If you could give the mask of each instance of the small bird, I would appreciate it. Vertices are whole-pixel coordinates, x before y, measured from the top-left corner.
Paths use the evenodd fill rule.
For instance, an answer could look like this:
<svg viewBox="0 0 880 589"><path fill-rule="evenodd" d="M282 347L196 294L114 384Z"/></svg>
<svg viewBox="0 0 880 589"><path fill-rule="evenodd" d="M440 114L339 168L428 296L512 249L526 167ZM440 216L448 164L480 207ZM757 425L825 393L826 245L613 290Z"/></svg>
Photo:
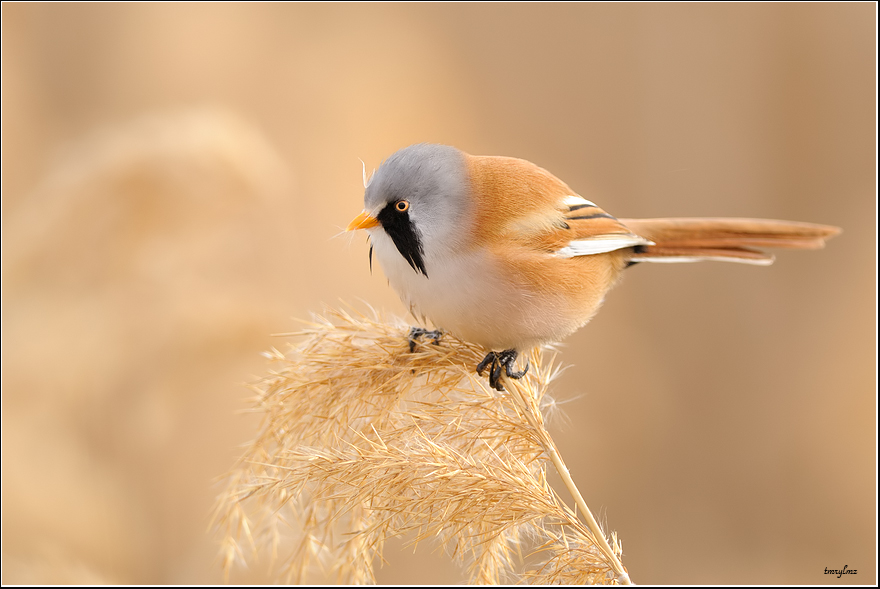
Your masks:
<svg viewBox="0 0 880 589"><path fill-rule="evenodd" d="M625 269L640 262L682 262L717 260L769 266L774 258L753 248L769 247L811 249L824 247L824 241L840 232L837 227L789 221L729 218L618 219L578 194L549 172L527 160L496 156L473 156L446 145L418 144L401 149L386 159L365 184L364 209L347 227L347 231L365 229L369 232L371 264L374 250L389 281L413 316L431 321L436 327L491 350L477 368L478 375L488 368L490 385L500 391L502 370L510 378L520 378L529 370L515 371L517 352L567 337L590 320ZM426 333L437 339L440 333L413 327L410 339Z"/></svg>

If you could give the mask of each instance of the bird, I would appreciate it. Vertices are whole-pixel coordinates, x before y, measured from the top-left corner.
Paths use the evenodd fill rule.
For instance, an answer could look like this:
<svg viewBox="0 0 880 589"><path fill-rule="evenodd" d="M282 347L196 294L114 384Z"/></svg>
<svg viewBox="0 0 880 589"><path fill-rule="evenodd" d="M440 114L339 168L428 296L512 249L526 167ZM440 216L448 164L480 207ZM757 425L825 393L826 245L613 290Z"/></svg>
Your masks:
<svg viewBox="0 0 880 589"><path fill-rule="evenodd" d="M348 224L346 231L365 230L369 233L371 269L373 253L408 311L424 323L428 319L438 330L415 327L410 332L410 350L418 336L430 335L436 342L445 331L490 351L475 369L480 376L488 369L490 387L503 391L502 374L514 379L522 378L529 369L515 370L518 354L533 347L562 340L589 322L626 269L639 263L714 260L769 266L775 259L757 248L817 249L841 230L836 227L802 222L739 218L669 218L637 219L617 218L576 192L550 172L527 160L501 156L474 156L448 145L421 143L403 148L388 157L368 179L364 169L364 209Z"/></svg>

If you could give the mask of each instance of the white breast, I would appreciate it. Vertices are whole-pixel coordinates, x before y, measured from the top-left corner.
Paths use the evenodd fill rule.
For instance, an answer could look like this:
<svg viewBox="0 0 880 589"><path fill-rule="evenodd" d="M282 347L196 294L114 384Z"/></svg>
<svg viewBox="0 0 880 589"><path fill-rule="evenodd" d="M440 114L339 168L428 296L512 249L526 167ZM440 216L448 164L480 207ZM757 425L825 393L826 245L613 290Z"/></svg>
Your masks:
<svg viewBox="0 0 880 589"><path fill-rule="evenodd" d="M370 231L372 245L377 258L392 287L396 290L405 306L418 318L428 318L436 327L450 332L458 337L493 350L522 349L561 337L572 330L567 318L565 301L552 301L545 293L541 298L512 282L489 252L481 250L466 253L446 251L437 256L426 252L425 259L427 277L414 271L398 251L392 240L380 227Z"/></svg>

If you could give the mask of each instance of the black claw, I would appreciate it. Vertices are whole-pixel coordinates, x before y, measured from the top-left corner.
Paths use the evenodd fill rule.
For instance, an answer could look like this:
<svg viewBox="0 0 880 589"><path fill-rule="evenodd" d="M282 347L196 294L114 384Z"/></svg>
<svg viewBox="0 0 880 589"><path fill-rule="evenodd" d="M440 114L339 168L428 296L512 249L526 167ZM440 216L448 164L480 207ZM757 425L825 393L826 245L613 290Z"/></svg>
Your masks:
<svg viewBox="0 0 880 589"><path fill-rule="evenodd" d="M518 355L517 350L510 349L502 352L499 356L499 362L504 365L506 375L511 378L516 379L521 379L528 371L529 367L528 360L523 371L517 372L513 370L514 365Z"/></svg>
<svg viewBox="0 0 880 589"><path fill-rule="evenodd" d="M504 387L500 380L503 371L506 376L513 379L520 379L528 372L530 365L527 359L525 368L521 371L514 371L513 368L518 355L517 350L510 349L499 352L489 352L481 362L477 365L476 370L477 374L482 376L484 371L489 367L489 383L492 388L499 391L503 391Z"/></svg>
<svg viewBox="0 0 880 589"><path fill-rule="evenodd" d="M476 371L479 376L482 376L484 371L490 364L494 366L494 364L497 360L497 356L495 352L489 352L481 362L476 366Z"/></svg>
<svg viewBox="0 0 880 589"><path fill-rule="evenodd" d="M408 336L409 342L410 353L414 352L417 339L424 336L431 338L433 344L438 346L443 332L439 330L429 330L419 327L412 327L409 332Z"/></svg>
<svg viewBox="0 0 880 589"><path fill-rule="evenodd" d="M502 372L503 365L500 363L496 363L493 367L489 381L492 387L499 391L504 390L503 386L500 382L500 379Z"/></svg>
<svg viewBox="0 0 880 589"><path fill-rule="evenodd" d="M506 365L506 374L509 378L516 379L520 379L525 376L528 371L530 367L529 361L526 359L526 366L522 371L514 372L511 369L512 363Z"/></svg>

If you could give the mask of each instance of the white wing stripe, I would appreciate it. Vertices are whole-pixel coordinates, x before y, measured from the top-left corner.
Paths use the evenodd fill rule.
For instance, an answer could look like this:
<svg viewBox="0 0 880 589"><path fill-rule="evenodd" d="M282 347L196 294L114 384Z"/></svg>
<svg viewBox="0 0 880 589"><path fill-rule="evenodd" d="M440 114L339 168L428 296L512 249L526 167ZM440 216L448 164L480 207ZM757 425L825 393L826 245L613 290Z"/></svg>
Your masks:
<svg viewBox="0 0 880 589"><path fill-rule="evenodd" d="M595 203L578 196L570 195L563 198L563 205L568 206L586 205L596 207Z"/></svg>
<svg viewBox="0 0 880 589"><path fill-rule="evenodd" d="M569 242L568 246L562 248L554 253L556 256L566 258L604 253L641 245L654 245L654 243L641 237L634 235L602 235L586 240L578 240Z"/></svg>

